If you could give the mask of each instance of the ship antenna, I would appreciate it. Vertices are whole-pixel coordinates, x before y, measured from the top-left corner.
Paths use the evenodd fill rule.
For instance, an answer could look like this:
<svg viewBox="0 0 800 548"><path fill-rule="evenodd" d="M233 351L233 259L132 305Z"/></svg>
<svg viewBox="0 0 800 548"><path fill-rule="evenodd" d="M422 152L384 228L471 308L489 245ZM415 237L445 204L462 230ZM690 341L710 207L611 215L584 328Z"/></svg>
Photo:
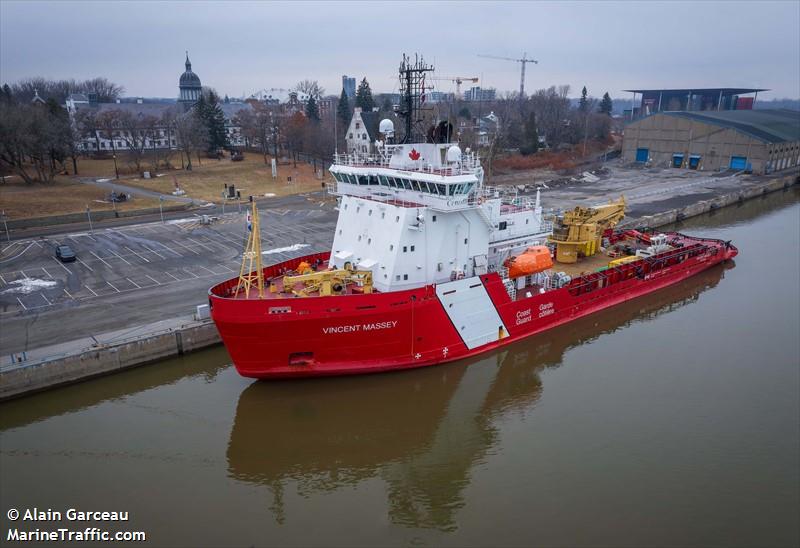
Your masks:
<svg viewBox="0 0 800 548"><path fill-rule="evenodd" d="M258 298L264 299L264 278L262 262L260 231L258 212L255 199L251 195L249 198L251 210L248 214L248 226L249 234L245 250L243 254L239 277L239 279L234 296L238 296L239 290L244 288L246 298L249 298L249 293L254 281L258 289Z"/></svg>
<svg viewBox="0 0 800 548"><path fill-rule="evenodd" d="M413 64L410 57L404 54L399 70L400 77L401 103L397 114L404 118L405 134L401 143L422 142L414 140L418 137L414 132L414 125L419 123L421 119L416 118L421 110L431 110L424 106L425 100L425 73L435 70L432 66L428 66L420 56L416 55Z"/></svg>

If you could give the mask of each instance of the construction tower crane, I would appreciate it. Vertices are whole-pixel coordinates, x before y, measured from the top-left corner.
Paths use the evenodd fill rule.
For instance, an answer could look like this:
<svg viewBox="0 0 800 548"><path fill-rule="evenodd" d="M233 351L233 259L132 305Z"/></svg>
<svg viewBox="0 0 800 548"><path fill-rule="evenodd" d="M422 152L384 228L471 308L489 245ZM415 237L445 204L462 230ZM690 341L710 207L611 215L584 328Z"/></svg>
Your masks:
<svg viewBox="0 0 800 548"><path fill-rule="evenodd" d="M450 81L456 83L457 89L457 94L460 99L461 97L461 84L464 82L470 82L477 83L480 79L477 77L463 77L457 76L453 77L443 76L441 77L431 77L430 80L443 81Z"/></svg>
<svg viewBox="0 0 800 548"><path fill-rule="evenodd" d="M527 58L527 53L524 53L521 59L517 59L505 57L496 56L492 55L478 54L479 57L483 57L487 58L517 62L521 64L520 89L520 100L524 99L525 95L524 90L525 78L526 64L531 63L538 64L538 60Z"/></svg>

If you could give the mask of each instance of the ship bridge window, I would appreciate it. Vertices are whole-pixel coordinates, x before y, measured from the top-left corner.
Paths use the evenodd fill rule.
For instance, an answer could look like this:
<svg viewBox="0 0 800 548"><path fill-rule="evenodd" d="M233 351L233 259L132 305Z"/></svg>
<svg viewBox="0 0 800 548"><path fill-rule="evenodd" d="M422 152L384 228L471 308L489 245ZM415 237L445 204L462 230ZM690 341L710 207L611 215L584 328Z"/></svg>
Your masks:
<svg viewBox="0 0 800 548"><path fill-rule="evenodd" d="M386 176L382 175L381 174L378 178L380 185L384 186L388 186L389 184L388 179Z"/></svg>
<svg viewBox="0 0 800 548"><path fill-rule="evenodd" d="M436 184L437 193L440 195L446 196L447 194L447 189L446 185L442 184Z"/></svg>
<svg viewBox="0 0 800 548"><path fill-rule="evenodd" d="M407 179L403 179L403 187L407 190L412 190L411 181Z"/></svg>
<svg viewBox="0 0 800 548"><path fill-rule="evenodd" d="M411 184L411 188L415 191L422 191L421 187L420 186L420 182L416 180L411 180L410 182Z"/></svg>
<svg viewBox="0 0 800 548"><path fill-rule="evenodd" d="M358 184L364 186L368 185L369 183L369 177L364 175L359 175L358 178Z"/></svg>
<svg viewBox="0 0 800 548"><path fill-rule="evenodd" d="M390 177L388 178L389 182L389 186L392 188L396 188L397 187L396 180L394 177Z"/></svg>

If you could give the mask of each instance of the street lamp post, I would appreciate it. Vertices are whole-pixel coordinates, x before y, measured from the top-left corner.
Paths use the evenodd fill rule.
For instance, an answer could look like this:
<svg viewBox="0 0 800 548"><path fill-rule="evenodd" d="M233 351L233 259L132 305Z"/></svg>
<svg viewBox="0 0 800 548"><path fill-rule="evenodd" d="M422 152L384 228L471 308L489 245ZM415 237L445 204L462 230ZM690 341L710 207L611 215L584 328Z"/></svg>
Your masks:
<svg viewBox="0 0 800 548"><path fill-rule="evenodd" d="M7 223L7 217L4 210L2 210L2 215L5 231L6 233L7 239L10 243L10 237L8 228Z"/></svg>
<svg viewBox="0 0 800 548"><path fill-rule="evenodd" d="M160 212L161 222L164 223L163 208L163 196L159 196L159 206Z"/></svg>
<svg viewBox="0 0 800 548"><path fill-rule="evenodd" d="M117 163L116 158L116 156L115 152L112 156L114 162L115 172L116 179L119 179L119 175Z"/></svg>
<svg viewBox="0 0 800 548"><path fill-rule="evenodd" d="M90 228L90 232L93 233L93 229L91 215L90 208L88 204L87 203L86 210Z"/></svg>

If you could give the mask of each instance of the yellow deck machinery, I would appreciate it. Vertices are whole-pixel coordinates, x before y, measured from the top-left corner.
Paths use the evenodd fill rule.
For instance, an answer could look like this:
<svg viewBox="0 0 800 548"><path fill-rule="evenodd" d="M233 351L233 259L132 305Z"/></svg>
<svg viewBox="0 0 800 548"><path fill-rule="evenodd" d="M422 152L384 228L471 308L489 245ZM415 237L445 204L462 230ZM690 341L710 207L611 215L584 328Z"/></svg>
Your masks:
<svg viewBox="0 0 800 548"><path fill-rule="evenodd" d="M561 263L576 263L580 255L587 257L594 255L600 249L602 236L606 229L612 228L624 218L626 202L623 195L619 200L608 204L594 207L583 207L579 206L557 218L554 224L553 233L549 241L556 244L556 260Z"/></svg>
<svg viewBox="0 0 800 548"><path fill-rule="evenodd" d="M305 297L317 292L318 296L326 296L344 294L348 283L356 284L358 291L367 294L372 293L372 271L363 271L347 268L348 264L342 269L313 271L307 263L302 263L298 268L298 274L283 276L283 291L292 292L295 296Z"/></svg>

